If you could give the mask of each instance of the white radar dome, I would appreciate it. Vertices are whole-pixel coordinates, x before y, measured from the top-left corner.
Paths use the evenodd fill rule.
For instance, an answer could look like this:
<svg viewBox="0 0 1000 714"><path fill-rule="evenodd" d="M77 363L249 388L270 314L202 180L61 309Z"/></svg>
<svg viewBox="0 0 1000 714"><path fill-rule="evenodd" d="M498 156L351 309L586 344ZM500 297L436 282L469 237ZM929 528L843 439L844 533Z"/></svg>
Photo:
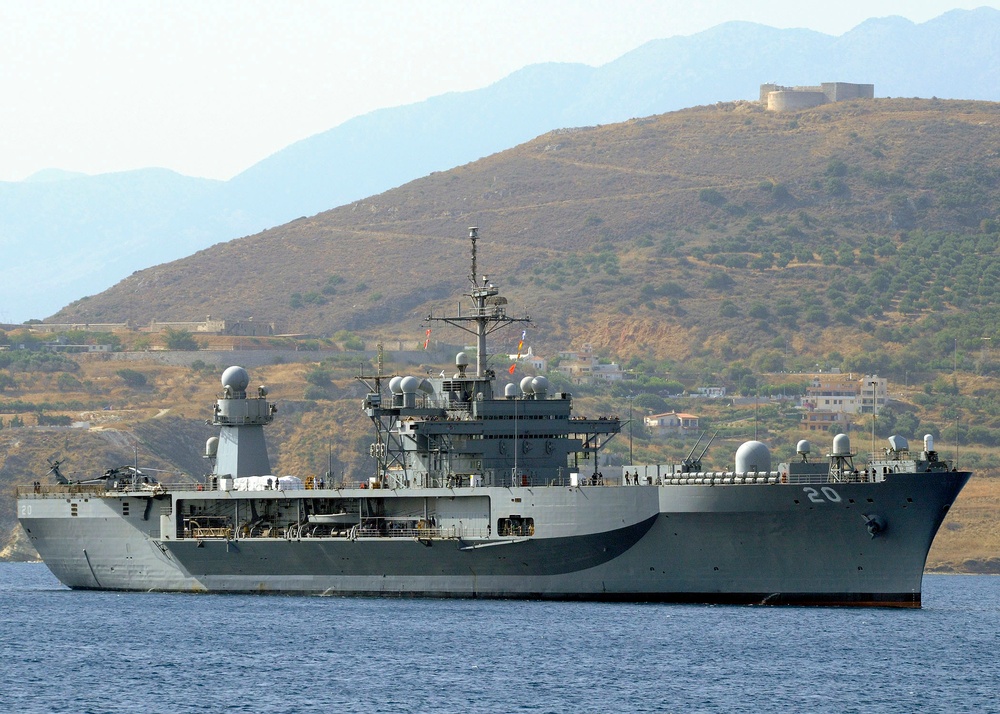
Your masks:
<svg viewBox="0 0 1000 714"><path fill-rule="evenodd" d="M796 450L798 454L806 454L810 453L811 449L811 443L807 440L801 440L797 443Z"/></svg>
<svg viewBox="0 0 1000 714"><path fill-rule="evenodd" d="M540 375L532 378L531 384L536 394L544 394L547 392L549 385L548 379L545 377Z"/></svg>
<svg viewBox="0 0 1000 714"><path fill-rule="evenodd" d="M463 367L470 365L470 360L468 356L465 352L460 352L456 354L455 362L456 366Z"/></svg>
<svg viewBox="0 0 1000 714"><path fill-rule="evenodd" d="M529 395L534 393L534 389L532 385L533 377L527 376L521 379L519 386L523 394Z"/></svg>
<svg viewBox="0 0 1000 714"><path fill-rule="evenodd" d="M509 383L505 386L504 391L505 397L509 397L508 398L516 396L517 390L517 385Z"/></svg>
<svg viewBox="0 0 1000 714"><path fill-rule="evenodd" d="M769 472L771 469L771 458L769 449L764 443L757 441L749 441L743 443L738 449L735 456L735 470L738 473L749 472Z"/></svg>
<svg viewBox="0 0 1000 714"><path fill-rule="evenodd" d="M411 376L407 376L402 378L400 385L403 394L415 394L419 386L420 382L416 377Z"/></svg>
<svg viewBox="0 0 1000 714"><path fill-rule="evenodd" d="M851 456L850 438L845 434L841 433L836 435L833 440L832 456Z"/></svg>
<svg viewBox="0 0 1000 714"><path fill-rule="evenodd" d="M924 449L927 452L934 452L934 438L932 434L927 434L923 437Z"/></svg>
<svg viewBox="0 0 1000 714"><path fill-rule="evenodd" d="M231 366L224 371L221 378L222 387L229 387L235 392L245 392L250 380L248 372L243 368L239 366Z"/></svg>
<svg viewBox="0 0 1000 714"><path fill-rule="evenodd" d="M392 394L402 394L402 390L400 384L403 378L397 375L391 378L389 382L389 389Z"/></svg>
<svg viewBox="0 0 1000 714"><path fill-rule="evenodd" d="M215 457L217 455L219 442L219 437L214 436L209 438L206 442L205 451L205 456L211 458Z"/></svg>

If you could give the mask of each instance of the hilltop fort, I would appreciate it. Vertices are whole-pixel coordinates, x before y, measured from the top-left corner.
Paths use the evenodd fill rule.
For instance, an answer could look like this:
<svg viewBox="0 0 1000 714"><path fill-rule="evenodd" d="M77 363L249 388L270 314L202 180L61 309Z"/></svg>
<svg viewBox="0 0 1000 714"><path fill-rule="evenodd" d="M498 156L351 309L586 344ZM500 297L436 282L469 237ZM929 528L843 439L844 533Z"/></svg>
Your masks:
<svg viewBox="0 0 1000 714"><path fill-rule="evenodd" d="M857 84L841 82L830 82L815 86L804 86L786 87L771 83L760 85L760 101L770 111L793 111L810 108L828 103L857 99L874 99L874 84Z"/></svg>

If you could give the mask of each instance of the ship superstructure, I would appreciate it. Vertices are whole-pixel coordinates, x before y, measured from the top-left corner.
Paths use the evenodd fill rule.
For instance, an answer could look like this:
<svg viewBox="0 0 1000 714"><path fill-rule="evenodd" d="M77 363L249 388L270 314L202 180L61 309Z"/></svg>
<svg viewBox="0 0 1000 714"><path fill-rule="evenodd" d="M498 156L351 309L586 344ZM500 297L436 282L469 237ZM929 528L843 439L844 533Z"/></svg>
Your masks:
<svg viewBox="0 0 1000 714"><path fill-rule="evenodd" d="M475 356L458 353L451 376L374 375L362 407L374 426L373 473L358 483L332 483L332 476L279 476L272 473L263 432L277 414L263 386L249 393L250 376L241 366L226 369L213 411L218 434L205 448L214 468L207 479L186 484L158 484L136 468L112 470L93 482L48 485L18 489L18 517L37 550L59 580L74 588L480 597L919 606L922 571L933 536L970 474L953 470L926 441L922 452L911 454L905 441L895 436L883 452L858 462L846 435L838 435L824 461L810 462L808 443L799 443L800 460L771 467L769 448L757 441L740 446L732 472L703 472L700 457L677 465L627 465L620 474L601 474L598 453L622 428L617 417L574 417L572 395L551 391L545 377L525 377L496 393L497 376L490 366L487 335L529 318L509 316L507 301L489 279L476 273L476 230L471 228L472 266L467 313L427 319L457 326L475 336Z"/></svg>

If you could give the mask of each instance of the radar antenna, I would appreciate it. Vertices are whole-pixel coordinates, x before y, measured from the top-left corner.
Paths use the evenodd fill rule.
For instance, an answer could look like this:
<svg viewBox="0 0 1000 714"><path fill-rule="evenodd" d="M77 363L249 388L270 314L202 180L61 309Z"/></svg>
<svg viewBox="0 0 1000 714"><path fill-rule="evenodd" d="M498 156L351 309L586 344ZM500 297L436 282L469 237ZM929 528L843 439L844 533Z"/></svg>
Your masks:
<svg viewBox="0 0 1000 714"><path fill-rule="evenodd" d="M509 324L518 322L531 323L530 317L511 317L506 314L507 299L499 295L499 290L489 280L487 276L482 276L481 281L477 270L477 257L476 242L478 238L478 227L469 227L469 236L471 243L471 259L472 271L470 278L472 289L468 295L472 300L474 308L473 314L444 317L427 316L426 322L441 321L475 335L477 339L476 376L481 379L493 376L487 369L488 356L485 336ZM470 327L467 323L473 323Z"/></svg>

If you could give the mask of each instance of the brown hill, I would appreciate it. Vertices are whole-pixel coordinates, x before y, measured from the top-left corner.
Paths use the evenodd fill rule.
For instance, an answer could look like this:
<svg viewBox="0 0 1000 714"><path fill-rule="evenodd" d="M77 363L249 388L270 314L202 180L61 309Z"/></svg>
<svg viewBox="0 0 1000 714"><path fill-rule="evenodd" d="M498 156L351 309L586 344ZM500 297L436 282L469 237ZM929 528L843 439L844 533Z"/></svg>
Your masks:
<svg viewBox="0 0 1000 714"><path fill-rule="evenodd" d="M480 226L481 268L511 288L513 303L530 307L538 329L531 339L542 351L586 340L621 356L637 354L677 358L709 354L738 358L783 342L802 355L851 354L862 349L861 343L843 344L841 326L871 332L909 310L918 318L962 313L963 304L949 300L951 284L936 284L940 299L926 310L908 286L871 283L880 267L891 274L913 269L925 236L971 234L987 240L973 251L957 247L955 254L995 253L1000 202L1000 105L982 102L881 99L828 105L794 114L769 114L753 103L719 104L608 126L558 131L468 165L432 175L380 195L136 273L104 293L75 302L53 317L52 321L197 320L209 315L276 321L287 331L329 334L342 329L373 335L415 337L420 317L455 300L469 270L465 226ZM946 278L929 267L928 287ZM988 266L971 254L974 271Z"/></svg>

